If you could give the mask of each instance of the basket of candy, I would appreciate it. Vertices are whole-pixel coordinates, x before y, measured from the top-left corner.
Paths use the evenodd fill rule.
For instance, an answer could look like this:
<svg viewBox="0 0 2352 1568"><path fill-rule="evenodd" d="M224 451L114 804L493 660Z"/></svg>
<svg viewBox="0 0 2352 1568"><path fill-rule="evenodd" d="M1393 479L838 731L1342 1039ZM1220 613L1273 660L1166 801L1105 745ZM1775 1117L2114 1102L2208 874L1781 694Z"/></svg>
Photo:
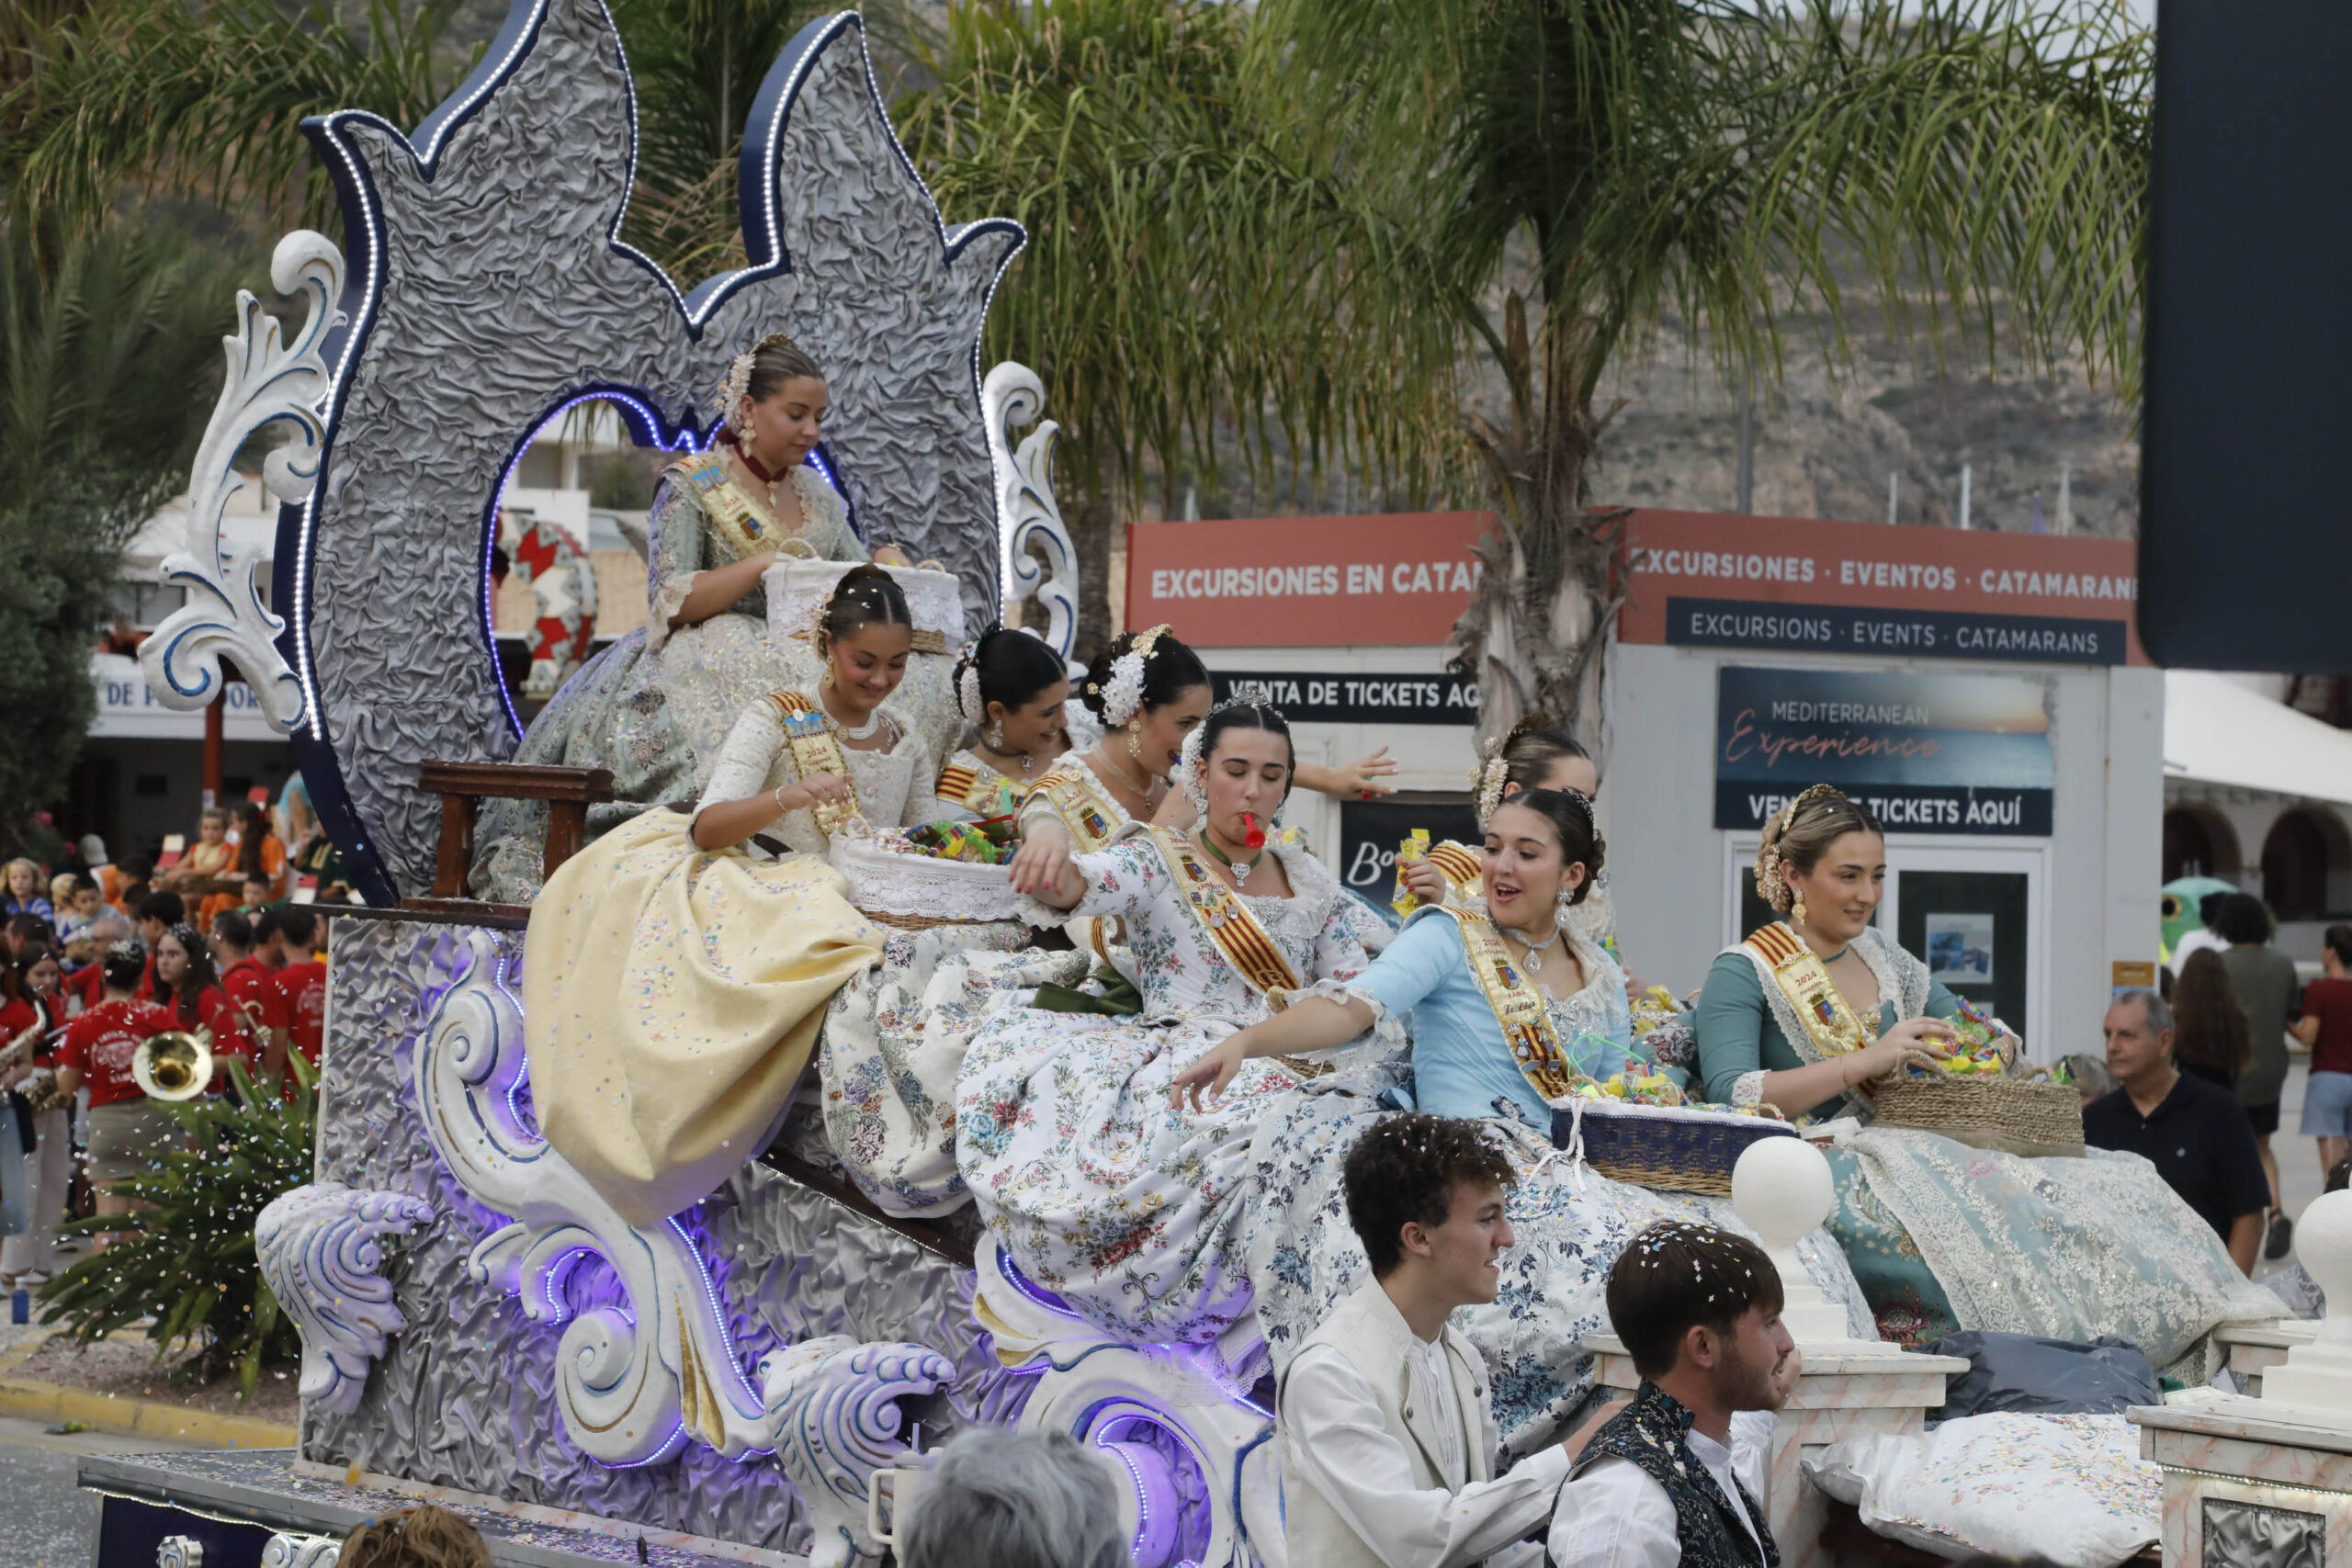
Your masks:
<svg viewBox="0 0 2352 1568"><path fill-rule="evenodd" d="M1006 864L1015 849L1009 818L977 823L932 823L903 831L876 831L860 824L834 834L829 859L849 883L851 901L873 919L902 929L919 930L941 924L989 922L1016 919L1018 902Z"/></svg>
<svg viewBox="0 0 2352 1568"><path fill-rule="evenodd" d="M1629 1077L1622 1073L1605 1080L1584 1079L1554 1106L1553 1144L1577 1154L1598 1172L1613 1179L1665 1190L1728 1196L1734 1166L1747 1147L1765 1137L1798 1135L1772 1107L1735 1108L1692 1101L1664 1074Z"/></svg>
<svg viewBox="0 0 2352 1568"><path fill-rule="evenodd" d="M1901 1069L1870 1085L1876 1125L1932 1132L1969 1145L2033 1157L2083 1156L2084 1135L2080 1097L2075 1085L2040 1066L2020 1066L2014 1058L2016 1040L1996 1020L1962 1000L1961 1013L1950 1021L1956 1037L1946 1058L1911 1053Z"/></svg>

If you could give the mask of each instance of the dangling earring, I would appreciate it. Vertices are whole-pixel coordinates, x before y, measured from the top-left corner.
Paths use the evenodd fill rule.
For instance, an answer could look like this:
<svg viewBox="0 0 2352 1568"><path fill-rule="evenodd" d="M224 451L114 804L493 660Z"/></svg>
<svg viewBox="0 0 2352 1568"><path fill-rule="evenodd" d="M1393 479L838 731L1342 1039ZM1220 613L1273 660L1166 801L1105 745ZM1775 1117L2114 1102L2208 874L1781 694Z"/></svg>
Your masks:
<svg viewBox="0 0 2352 1568"><path fill-rule="evenodd" d="M986 733L986 742L990 750L1001 753L1004 749L1004 738L1001 724L998 723Z"/></svg>
<svg viewBox="0 0 2352 1568"><path fill-rule="evenodd" d="M1794 897L1790 913L1795 922L1801 924L1805 922L1807 916L1807 908L1801 892Z"/></svg>
<svg viewBox="0 0 2352 1568"><path fill-rule="evenodd" d="M1143 754L1140 744L1140 717L1130 720L1126 728L1128 732L1127 748L1132 757L1139 762L1143 761Z"/></svg>
<svg viewBox="0 0 2352 1568"><path fill-rule="evenodd" d="M833 668L828 658L820 677L820 689L832 689L835 685L835 679Z"/></svg>

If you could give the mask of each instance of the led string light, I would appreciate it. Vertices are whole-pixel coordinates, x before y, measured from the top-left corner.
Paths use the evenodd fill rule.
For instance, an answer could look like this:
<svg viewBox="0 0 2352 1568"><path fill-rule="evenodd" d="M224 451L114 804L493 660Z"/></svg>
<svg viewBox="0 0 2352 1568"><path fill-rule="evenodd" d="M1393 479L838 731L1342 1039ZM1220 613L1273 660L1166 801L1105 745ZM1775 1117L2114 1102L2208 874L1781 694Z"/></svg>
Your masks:
<svg viewBox="0 0 2352 1568"><path fill-rule="evenodd" d="M497 658L494 596L490 563L499 537L498 519L514 473L524 456L539 437L571 410L588 402L605 402L637 417L628 423L646 438L639 443L662 450L696 451L695 437L691 423L673 430L643 394L628 389L600 387L573 395L532 423L503 464L485 519L481 564L483 638L492 661L494 686L513 733L519 739L526 728L514 707Z"/></svg>

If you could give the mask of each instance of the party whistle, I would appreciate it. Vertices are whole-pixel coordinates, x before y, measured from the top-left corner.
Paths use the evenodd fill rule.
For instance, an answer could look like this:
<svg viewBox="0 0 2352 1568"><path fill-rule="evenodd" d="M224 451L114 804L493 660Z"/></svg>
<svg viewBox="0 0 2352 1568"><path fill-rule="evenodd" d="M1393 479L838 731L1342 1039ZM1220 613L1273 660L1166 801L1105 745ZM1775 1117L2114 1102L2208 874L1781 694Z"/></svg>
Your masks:
<svg viewBox="0 0 2352 1568"><path fill-rule="evenodd" d="M1245 830L1245 846L1252 850L1262 848L1266 842L1265 832L1259 827L1253 813L1244 812L1243 817Z"/></svg>

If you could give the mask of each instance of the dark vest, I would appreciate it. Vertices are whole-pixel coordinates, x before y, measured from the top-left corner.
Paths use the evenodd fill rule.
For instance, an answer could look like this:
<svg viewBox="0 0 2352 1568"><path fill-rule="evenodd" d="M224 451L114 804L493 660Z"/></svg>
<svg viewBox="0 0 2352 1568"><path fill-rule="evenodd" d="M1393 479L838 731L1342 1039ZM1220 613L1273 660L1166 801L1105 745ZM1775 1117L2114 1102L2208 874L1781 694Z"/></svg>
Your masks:
<svg viewBox="0 0 2352 1568"><path fill-rule="evenodd" d="M1763 1546L1760 1562L1747 1531L1711 1473L1688 1447L1687 1438L1693 1418L1690 1412L1645 1380L1634 1402L1595 1433L1571 1473L1578 1473L1605 1456L1628 1460L1662 1487L1675 1508L1683 1568L1779 1568L1780 1555L1762 1508L1734 1476L1734 1485Z"/></svg>

